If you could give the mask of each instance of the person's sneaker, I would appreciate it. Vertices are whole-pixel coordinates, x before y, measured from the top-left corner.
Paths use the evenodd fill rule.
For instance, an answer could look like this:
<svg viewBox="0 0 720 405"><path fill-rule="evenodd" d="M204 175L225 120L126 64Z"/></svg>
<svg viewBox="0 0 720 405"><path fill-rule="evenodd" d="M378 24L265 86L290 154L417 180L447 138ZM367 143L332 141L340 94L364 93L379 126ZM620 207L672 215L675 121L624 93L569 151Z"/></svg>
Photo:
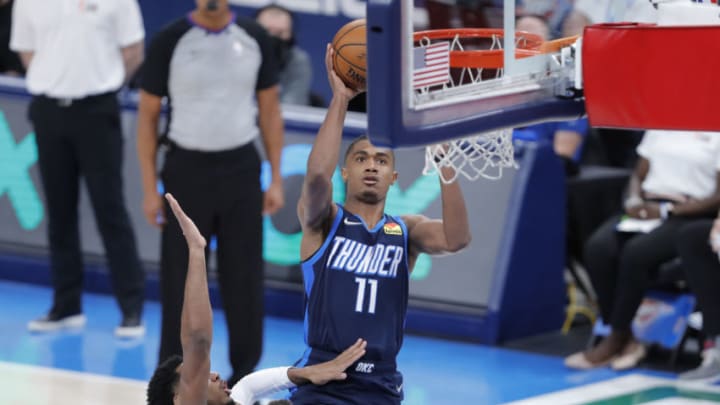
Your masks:
<svg viewBox="0 0 720 405"><path fill-rule="evenodd" d="M27 326L30 332L51 332L66 329L83 328L86 323L86 317L82 313L78 314L61 317L52 313L50 313L39 318L29 322Z"/></svg>
<svg viewBox="0 0 720 405"><path fill-rule="evenodd" d="M121 338L139 338L144 336L145 332L145 328L143 324L139 315L128 315L123 317L121 324L115 330L115 336Z"/></svg>
<svg viewBox="0 0 720 405"><path fill-rule="evenodd" d="M697 368L680 374L678 378L682 380L709 380L720 379L720 349L716 347L703 350L702 355L703 360L701 365Z"/></svg>

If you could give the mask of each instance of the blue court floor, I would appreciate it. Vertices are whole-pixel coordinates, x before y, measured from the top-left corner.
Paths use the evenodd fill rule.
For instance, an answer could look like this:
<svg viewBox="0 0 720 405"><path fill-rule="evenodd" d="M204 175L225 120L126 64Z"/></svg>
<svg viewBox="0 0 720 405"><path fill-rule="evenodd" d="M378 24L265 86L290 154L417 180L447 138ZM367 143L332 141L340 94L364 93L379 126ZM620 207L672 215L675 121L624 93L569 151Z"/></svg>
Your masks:
<svg viewBox="0 0 720 405"><path fill-rule="evenodd" d="M413 336L407 336L399 360L399 367L405 376L406 404L413 405L446 404L495 404L528 399L543 395L627 376L606 369L586 372L571 372L563 367L561 358L531 354L493 347ZM148 332L145 338L137 340L118 340L112 334L119 320L119 313L111 296L86 294L84 300L85 313L88 317L88 323L84 330L34 336L25 330L27 321L44 313L48 308L51 298L51 289L26 284L0 282L0 360L4 363L37 366L92 374L101 377L111 376L146 382L154 369L158 347L160 307L157 302L147 302L145 320ZM259 368L291 364L303 353L302 322L275 318L266 318L265 349ZM226 378L230 371L227 359L227 340L222 313L215 311L215 334L212 353L212 367ZM675 378L671 374L651 373L655 377Z"/></svg>

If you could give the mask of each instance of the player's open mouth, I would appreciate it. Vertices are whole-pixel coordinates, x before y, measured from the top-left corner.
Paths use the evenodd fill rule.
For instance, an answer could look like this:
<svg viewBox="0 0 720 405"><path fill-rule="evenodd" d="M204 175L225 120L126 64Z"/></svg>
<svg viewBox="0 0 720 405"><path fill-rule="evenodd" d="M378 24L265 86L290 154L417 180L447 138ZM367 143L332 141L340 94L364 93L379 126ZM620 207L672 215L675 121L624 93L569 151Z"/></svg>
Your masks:
<svg viewBox="0 0 720 405"><path fill-rule="evenodd" d="M370 186L374 185L378 183L378 181L377 177L371 176L365 176L367 177L363 177L363 183L366 185Z"/></svg>

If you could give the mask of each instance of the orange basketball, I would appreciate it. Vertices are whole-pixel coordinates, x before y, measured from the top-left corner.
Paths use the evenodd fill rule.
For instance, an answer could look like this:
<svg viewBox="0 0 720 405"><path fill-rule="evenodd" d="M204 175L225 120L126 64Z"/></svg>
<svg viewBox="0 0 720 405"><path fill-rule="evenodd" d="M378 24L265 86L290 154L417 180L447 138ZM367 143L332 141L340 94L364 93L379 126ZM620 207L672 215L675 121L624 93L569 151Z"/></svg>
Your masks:
<svg viewBox="0 0 720 405"><path fill-rule="evenodd" d="M333 63L334 70L337 74L349 88L356 89L364 89L366 86L366 19L357 19L343 26L336 34L332 42L332 46L334 50Z"/></svg>

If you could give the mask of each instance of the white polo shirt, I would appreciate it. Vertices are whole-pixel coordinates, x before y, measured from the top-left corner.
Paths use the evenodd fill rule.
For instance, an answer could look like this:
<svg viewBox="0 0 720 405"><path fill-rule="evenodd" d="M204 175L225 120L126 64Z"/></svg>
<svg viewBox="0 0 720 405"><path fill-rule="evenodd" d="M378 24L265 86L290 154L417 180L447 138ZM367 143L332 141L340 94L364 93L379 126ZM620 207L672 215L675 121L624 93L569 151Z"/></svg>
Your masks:
<svg viewBox="0 0 720 405"><path fill-rule="evenodd" d="M594 24L608 22L627 22L656 23L658 18L657 11L649 0L576 0L573 9L583 14Z"/></svg>
<svg viewBox="0 0 720 405"><path fill-rule="evenodd" d="M120 49L144 40L144 30L137 0L15 0L10 46L13 51L35 52L27 73L26 83L30 94L61 98L78 98L117 90L121 87L125 78L125 69Z"/></svg>
<svg viewBox="0 0 720 405"><path fill-rule="evenodd" d="M669 131L647 130L637 150L638 154L648 160L650 164L648 173L642 184L643 191L666 196L687 196L697 199L706 198L715 192L716 186L716 179L720 170L720 133L713 132Z"/></svg>

